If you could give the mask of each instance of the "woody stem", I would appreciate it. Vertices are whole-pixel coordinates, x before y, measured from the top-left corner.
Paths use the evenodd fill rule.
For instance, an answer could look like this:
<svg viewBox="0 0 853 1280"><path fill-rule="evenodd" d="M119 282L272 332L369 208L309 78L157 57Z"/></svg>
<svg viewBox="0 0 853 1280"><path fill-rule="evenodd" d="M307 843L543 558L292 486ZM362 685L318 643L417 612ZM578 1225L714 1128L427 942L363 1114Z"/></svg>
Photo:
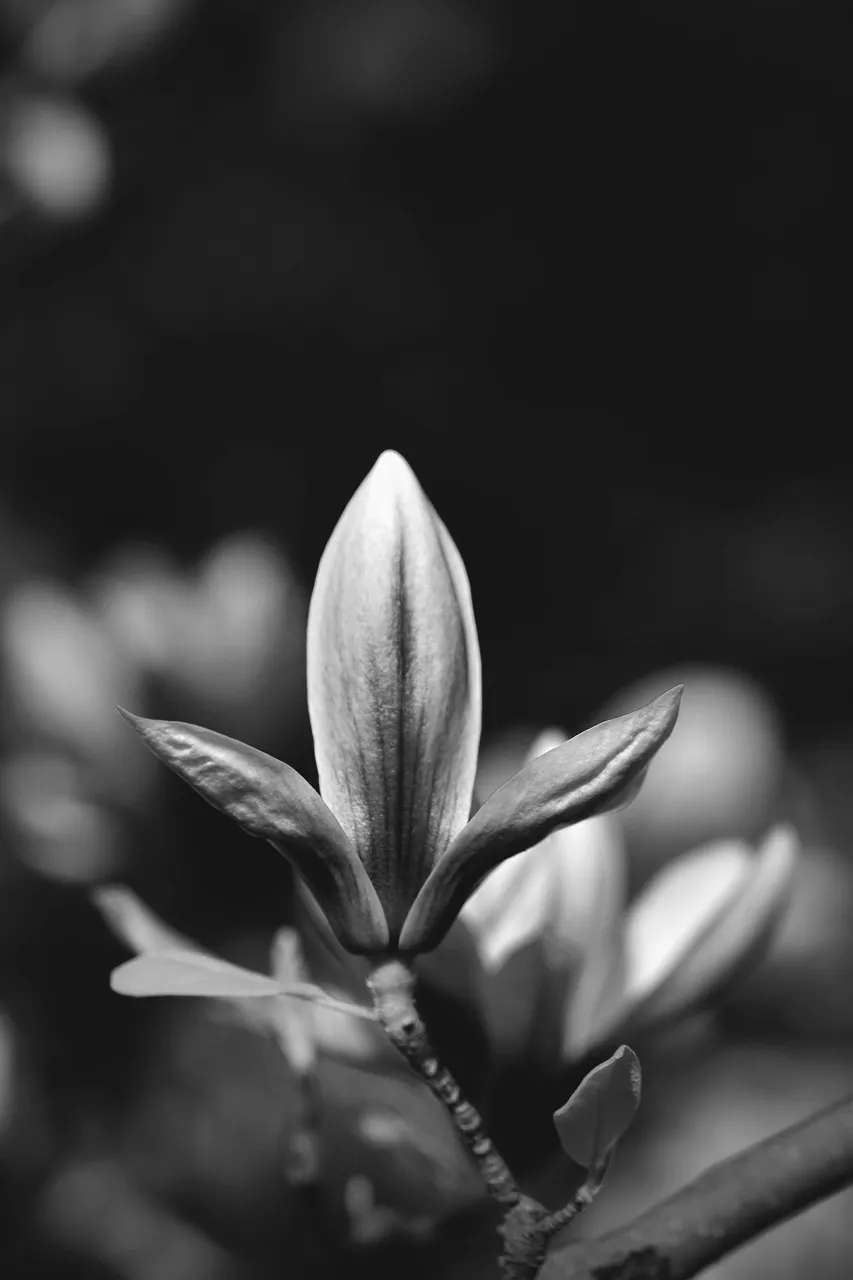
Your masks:
<svg viewBox="0 0 853 1280"><path fill-rule="evenodd" d="M368 978L377 1016L390 1040L445 1106L465 1145L477 1164L492 1197L506 1210L518 1204L521 1194L512 1173L486 1133L479 1113L464 1097L452 1075L436 1057L413 999L414 975L402 962L395 960L383 963Z"/></svg>

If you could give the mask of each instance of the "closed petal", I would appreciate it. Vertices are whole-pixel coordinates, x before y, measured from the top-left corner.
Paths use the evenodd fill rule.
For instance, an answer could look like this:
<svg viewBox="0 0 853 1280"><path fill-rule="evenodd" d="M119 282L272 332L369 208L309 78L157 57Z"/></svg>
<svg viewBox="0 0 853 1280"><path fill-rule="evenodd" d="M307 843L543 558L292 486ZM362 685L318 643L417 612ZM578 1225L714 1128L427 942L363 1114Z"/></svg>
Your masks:
<svg viewBox="0 0 853 1280"><path fill-rule="evenodd" d="M676 719L682 690L680 686L664 694L639 711L599 724L526 765L523 769L487 799L431 873L406 919L400 940L401 949L412 953L435 947L476 886L495 866L540 842L554 830L618 807L634 794L652 757L670 734Z"/></svg>
<svg viewBox="0 0 853 1280"><path fill-rule="evenodd" d="M755 853L750 852L746 867L730 895L711 916L705 927L695 933L688 948L682 951L677 960L641 998L635 985L629 985L629 1006L621 1021L634 1027L670 1021L694 1011L723 994L762 958L790 897L799 849L798 837L791 827L779 826L770 833Z"/></svg>
<svg viewBox="0 0 853 1280"><path fill-rule="evenodd" d="M340 941L352 951L369 953L383 950L387 943L387 929L382 909L370 880L340 826L316 792L294 769L258 750L210 730L183 723L146 719L121 712L141 735L153 752L208 802L235 820L250 835L267 840L287 858L311 889Z"/></svg>
<svg viewBox="0 0 853 1280"><path fill-rule="evenodd" d="M386 451L348 504L321 559L310 607L308 627L308 696L321 791L366 867L387 913L392 940L430 867L469 818L480 728L480 658L467 577L459 553L401 456Z"/></svg>

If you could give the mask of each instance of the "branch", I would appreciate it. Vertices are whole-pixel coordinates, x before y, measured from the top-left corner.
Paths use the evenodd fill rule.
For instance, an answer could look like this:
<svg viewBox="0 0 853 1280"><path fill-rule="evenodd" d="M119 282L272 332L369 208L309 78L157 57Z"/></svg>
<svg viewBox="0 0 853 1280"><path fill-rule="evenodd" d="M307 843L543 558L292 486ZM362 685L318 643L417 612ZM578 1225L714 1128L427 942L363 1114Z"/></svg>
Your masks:
<svg viewBox="0 0 853 1280"><path fill-rule="evenodd" d="M770 1138L710 1168L691 1183L626 1226L595 1240L575 1242L551 1249L538 1280L681 1280L686 1280L749 1240L853 1182L853 1095Z"/></svg>

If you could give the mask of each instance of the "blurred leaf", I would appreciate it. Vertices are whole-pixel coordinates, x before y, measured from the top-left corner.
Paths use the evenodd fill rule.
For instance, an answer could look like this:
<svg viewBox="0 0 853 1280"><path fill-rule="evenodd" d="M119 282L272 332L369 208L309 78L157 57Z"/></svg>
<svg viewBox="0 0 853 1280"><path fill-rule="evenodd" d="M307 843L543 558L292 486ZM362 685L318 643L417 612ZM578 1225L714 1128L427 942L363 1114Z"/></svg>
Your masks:
<svg viewBox="0 0 853 1280"><path fill-rule="evenodd" d="M93 901L115 934L132 950L141 954L160 952L193 952L204 953L192 941L167 926L130 890L123 886L111 885L98 888L92 894Z"/></svg>
<svg viewBox="0 0 853 1280"><path fill-rule="evenodd" d="M207 955L195 952L158 952L139 956L118 967L111 976L111 987L116 993L132 996L190 996L231 998L280 996L282 987L272 979Z"/></svg>
<svg viewBox="0 0 853 1280"><path fill-rule="evenodd" d="M564 1106L554 1113L554 1121L563 1150L579 1165L593 1172L599 1169L631 1123L639 1105L641 1088L641 1070L639 1060L628 1046L622 1045L612 1057L589 1072Z"/></svg>
<svg viewBox="0 0 853 1280"><path fill-rule="evenodd" d="M192 6L193 0L53 0L47 4L27 5L25 11L31 20L23 51L26 59L37 73L49 79L72 83L85 78L112 64L138 56L171 32Z"/></svg>

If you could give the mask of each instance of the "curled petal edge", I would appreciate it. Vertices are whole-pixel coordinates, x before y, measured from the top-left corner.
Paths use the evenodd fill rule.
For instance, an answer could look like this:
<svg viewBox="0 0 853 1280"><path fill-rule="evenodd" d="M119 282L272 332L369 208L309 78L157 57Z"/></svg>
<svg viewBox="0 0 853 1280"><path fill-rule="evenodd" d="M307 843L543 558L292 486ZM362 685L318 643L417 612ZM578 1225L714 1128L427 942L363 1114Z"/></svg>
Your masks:
<svg viewBox="0 0 853 1280"><path fill-rule="evenodd" d="M412 954L434 948L441 941L460 909L487 873L507 859L536 845L553 831L618 807L636 794L650 760L671 734L677 718L683 686L676 686L639 710L596 725L532 761L489 797L438 861L418 895L404 922L399 945L401 952Z"/></svg>

